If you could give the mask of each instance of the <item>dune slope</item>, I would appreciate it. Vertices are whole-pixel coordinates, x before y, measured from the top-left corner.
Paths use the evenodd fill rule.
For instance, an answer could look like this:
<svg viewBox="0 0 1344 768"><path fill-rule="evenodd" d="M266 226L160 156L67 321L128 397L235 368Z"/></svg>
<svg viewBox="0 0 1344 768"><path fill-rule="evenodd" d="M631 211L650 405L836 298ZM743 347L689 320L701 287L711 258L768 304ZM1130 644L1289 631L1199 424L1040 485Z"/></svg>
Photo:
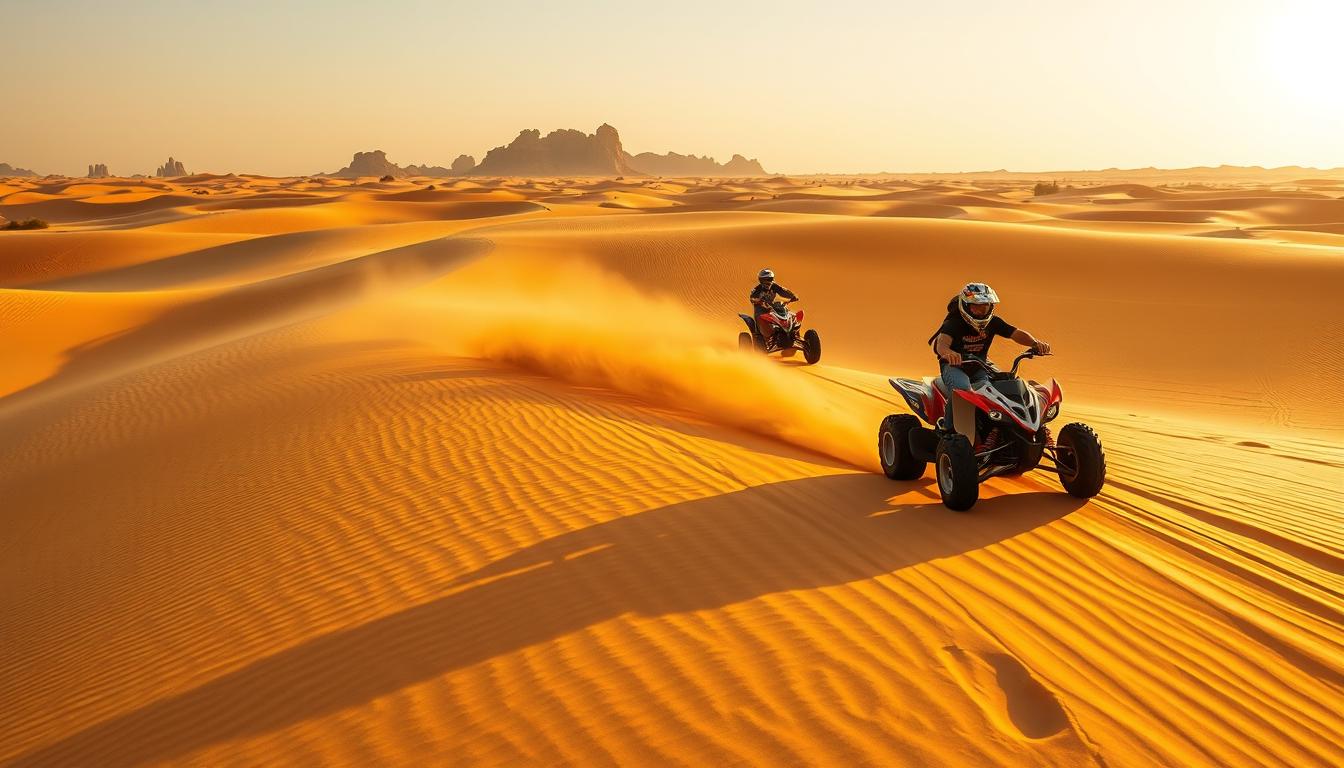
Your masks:
<svg viewBox="0 0 1344 768"><path fill-rule="evenodd" d="M207 177L153 188L120 222L72 219L45 233L0 233L6 284L0 292L0 488L7 531L0 554L0 764L360 764L1329 765L1344 763L1344 493L1344 429L1337 397L1311 384L1340 374L1338 325L1304 339L1302 292L1340 280L1344 259L1334 245L1134 233L1076 216L1069 228L1031 224L1033 202L1007 204L1022 220L874 216L848 187L756 180L717 199L694 182L487 181L427 194L409 180L384 190L248 177ZM1005 297L1003 314L1056 343L1058 357L1028 363L1030 375L1064 382L1066 420L1088 421L1104 437L1110 473L1100 497L1075 500L1045 471L988 481L972 513L948 512L931 477L897 484L874 472L876 424L900 406L885 377L931 373L925 340L956 282L988 279ZM774 265L825 339L822 366L761 359L735 350L744 289L760 264ZM80 217L108 189L23 182L0 212L41 204ZM531 200L558 195L585 200L460 214L481 188ZM746 211L736 198L801 190L826 207ZM929 198L1012 192L871 180L863 196L919 189ZM220 214L181 204L187 196L214 201L269 196L265 205ZM1147 208L1191 192L1122 186L1097 195L1128 195ZM291 209L281 203L287 189L321 196Z"/></svg>

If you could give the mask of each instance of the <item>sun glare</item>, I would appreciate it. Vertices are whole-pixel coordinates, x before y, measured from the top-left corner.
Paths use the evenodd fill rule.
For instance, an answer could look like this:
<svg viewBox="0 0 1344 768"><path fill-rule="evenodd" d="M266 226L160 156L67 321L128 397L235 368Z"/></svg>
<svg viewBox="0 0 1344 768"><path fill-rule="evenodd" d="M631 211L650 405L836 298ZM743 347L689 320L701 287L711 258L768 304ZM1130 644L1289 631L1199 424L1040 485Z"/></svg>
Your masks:
<svg viewBox="0 0 1344 768"><path fill-rule="evenodd" d="M1344 72L1344 3L1331 0L1291 6L1277 12L1264 31L1263 63L1269 87L1282 96L1302 117L1344 120L1344 98L1340 98L1340 80Z"/></svg>

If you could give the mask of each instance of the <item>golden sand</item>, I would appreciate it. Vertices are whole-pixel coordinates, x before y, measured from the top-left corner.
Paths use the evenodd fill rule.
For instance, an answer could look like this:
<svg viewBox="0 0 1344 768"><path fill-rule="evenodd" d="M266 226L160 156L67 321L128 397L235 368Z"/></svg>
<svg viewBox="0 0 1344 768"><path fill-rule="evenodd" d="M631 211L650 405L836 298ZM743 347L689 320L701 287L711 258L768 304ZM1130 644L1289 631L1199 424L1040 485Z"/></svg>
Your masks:
<svg viewBox="0 0 1344 768"><path fill-rule="evenodd" d="M8 180L0 188L0 216L49 220L49 231L0 232L0 484L6 527L0 559L0 762L13 765L471 764L1329 766L1344 764L1344 351L1344 320L1331 293L1344 283L1344 182L1163 186L1113 178L1038 199L1022 179L415 179L393 182L200 176L177 180ZM926 343L956 287L971 279L994 285L1004 317L1054 344L1056 356L1024 364L1032 377L1059 377L1065 392L1063 420L1093 424L1107 448L1108 486L1089 502L1066 496L1044 471L988 481L970 514L945 510L931 478L896 484L875 472L878 421L903 409L885 377L933 374ZM824 338L823 364L812 367L737 352L738 313L759 267L773 266Z"/></svg>

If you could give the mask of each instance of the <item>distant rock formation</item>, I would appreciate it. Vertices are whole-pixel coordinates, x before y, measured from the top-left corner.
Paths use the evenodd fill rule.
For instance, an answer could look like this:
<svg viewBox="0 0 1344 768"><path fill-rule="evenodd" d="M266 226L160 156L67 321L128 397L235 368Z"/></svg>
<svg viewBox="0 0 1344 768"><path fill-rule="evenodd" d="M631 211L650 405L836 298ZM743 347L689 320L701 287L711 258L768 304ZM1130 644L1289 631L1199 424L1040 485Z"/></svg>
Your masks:
<svg viewBox="0 0 1344 768"><path fill-rule="evenodd" d="M635 175L639 173L628 165L616 128L603 123L593 135L570 129L552 131L543 138L537 129L523 130L510 144L490 150L480 164L471 171L472 175L507 176L602 176Z"/></svg>
<svg viewBox="0 0 1344 768"><path fill-rule="evenodd" d="M474 158L467 155L460 155L453 163L451 169L441 166L419 165L412 164L402 167L397 166L384 158L379 162L380 151L366 153L357 153L350 166L330 175L337 176L389 175L400 176L418 176L438 178L469 175L475 166Z"/></svg>
<svg viewBox="0 0 1344 768"><path fill-rule="evenodd" d="M165 164L157 168L155 174L156 177L177 177L189 175L183 164L170 156Z"/></svg>
<svg viewBox="0 0 1344 768"><path fill-rule="evenodd" d="M759 162L754 159L749 160L738 154L734 154L728 163L721 164L708 156L683 155L673 152L662 155L648 152L626 157L629 165L646 174L661 176L764 176L768 175Z"/></svg>
<svg viewBox="0 0 1344 768"><path fill-rule="evenodd" d="M412 164L404 167L405 173L410 176L441 177L446 177L452 175L452 170L439 166L417 165Z"/></svg>
<svg viewBox="0 0 1344 768"><path fill-rule="evenodd" d="M110 177L110 174L106 165L104 164L92 164L88 166L87 178L103 178Z"/></svg>
<svg viewBox="0 0 1344 768"><path fill-rule="evenodd" d="M0 163L0 177L35 177L39 175L33 171L26 169L12 166L7 163Z"/></svg>
<svg viewBox="0 0 1344 768"><path fill-rule="evenodd" d="M730 161L722 165L722 172L729 176L764 176L768 175L756 158L748 159L739 154L734 154Z"/></svg>
<svg viewBox="0 0 1344 768"><path fill-rule="evenodd" d="M616 176L637 175L686 176L768 176L759 161L734 154L729 162L720 164L708 156L700 157L672 152L662 155L648 152L633 156L623 150L617 129L604 123L591 135L570 129L552 131L544 137L535 129L523 130L509 145L492 149L477 167L471 168L472 158L463 156L453 163L453 170L464 175L493 176Z"/></svg>
<svg viewBox="0 0 1344 768"><path fill-rule="evenodd" d="M356 152L349 166L333 173L324 175L347 178L356 178L366 176L380 177L389 175L395 178L404 177L408 175L407 171L387 160L385 152L380 149L367 152Z"/></svg>
<svg viewBox="0 0 1344 768"><path fill-rule="evenodd" d="M395 178L410 176L434 177L489 176L679 176L768 176L759 161L735 154L727 163L719 163L709 156L644 153L634 156L624 151L617 129L604 123L591 135L572 129L555 130L544 136L536 129L522 130L509 145L494 147L478 165L473 156L461 154L448 167L414 164L401 167L389 161L383 151L357 152L348 166L332 173L318 175L347 178L391 176Z"/></svg>

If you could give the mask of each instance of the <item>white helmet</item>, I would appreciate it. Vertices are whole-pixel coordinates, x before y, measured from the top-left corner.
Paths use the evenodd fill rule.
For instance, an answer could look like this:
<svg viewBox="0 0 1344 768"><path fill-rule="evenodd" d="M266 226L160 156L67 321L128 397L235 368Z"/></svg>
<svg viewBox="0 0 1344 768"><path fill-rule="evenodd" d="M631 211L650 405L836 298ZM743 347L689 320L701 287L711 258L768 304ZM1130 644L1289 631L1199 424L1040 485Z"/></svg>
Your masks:
<svg viewBox="0 0 1344 768"><path fill-rule="evenodd" d="M775 274L772 269L764 268L758 274L758 280L763 283L770 283L774 282Z"/></svg>
<svg viewBox="0 0 1344 768"><path fill-rule="evenodd" d="M968 283L961 291L958 296L958 306L961 316L975 329L983 332L988 326L993 316L995 306L999 301L997 294L985 283Z"/></svg>

